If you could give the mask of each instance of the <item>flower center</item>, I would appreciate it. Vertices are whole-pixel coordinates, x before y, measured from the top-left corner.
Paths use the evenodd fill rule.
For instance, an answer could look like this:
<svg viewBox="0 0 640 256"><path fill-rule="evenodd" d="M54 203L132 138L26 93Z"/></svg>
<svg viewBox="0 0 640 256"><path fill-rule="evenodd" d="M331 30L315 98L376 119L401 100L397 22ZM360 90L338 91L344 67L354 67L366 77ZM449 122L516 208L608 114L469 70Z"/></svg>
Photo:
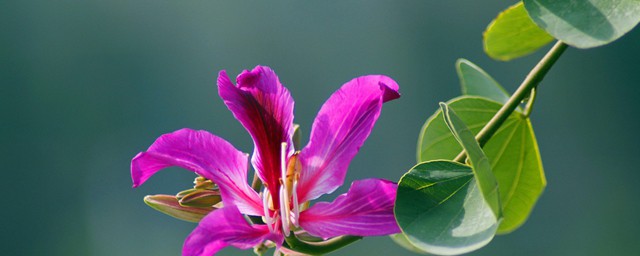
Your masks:
<svg viewBox="0 0 640 256"><path fill-rule="evenodd" d="M300 173L300 163L297 157L298 153L295 153L287 160L286 154L287 150L287 143L281 143L281 177L280 182L281 184L279 193L280 201L280 215L283 233L287 236L289 235L291 225L297 226L297 222L299 215L299 204L297 194L297 186ZM290 206L293 205L293 213ZM290 202L291 199L294 202Z"/></svg>
<svg viewBox="0 0 640 256"><path fill-rule="evenodd" d="M301 165L298 159L298 152L294 153L287 161L287 143L281 143L281 161L280 180L278 189L279 205L275 206L269 189L266 185L262 193L264 216L264 221L272 233L276 228L278 219L281 225L283 234L287 237L291 230L291 224L298 228L298 221L300 210L300 204L298 200L297 191L298 182L300 174Z"/></svg>

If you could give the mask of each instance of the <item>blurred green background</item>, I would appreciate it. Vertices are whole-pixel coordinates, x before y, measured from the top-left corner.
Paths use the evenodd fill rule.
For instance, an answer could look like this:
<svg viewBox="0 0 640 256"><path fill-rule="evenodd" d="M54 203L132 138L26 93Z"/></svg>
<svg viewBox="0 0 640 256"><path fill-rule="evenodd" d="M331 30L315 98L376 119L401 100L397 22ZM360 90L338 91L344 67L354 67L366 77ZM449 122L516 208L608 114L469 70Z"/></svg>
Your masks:
<svg viewBox="0 0 640 256"><path fill-rule="evenodd" d="M271 66L296 99L296 122L302 125L304 143L318 108L341 84L361 74L380 73L393 77L400 84L403 97L386 105L374 131L350 166L347 182L372 176L396 180L415 163L415 144L422 124L437 108L437 103L459 95L459 85L454 67L455 59L465 57L481 66L512 92L540 57L541 53L507 63L490 60L482 51L481 33L497 13L516 1L206 1L0 1L0 161L2 170L1 255L179 255L183 240L196 225L179 221L155 212L142 202L143 195L160 193L171 194L191 186L194 174L174 168L158 174L139 189L131 189L129 161L137 152L145 150L159 135L185 127L208 130L226 139L245 152L252 152L252 140L219 99L215 86L216 72L225 68L231 76L259 64ZM537 134L549 185L527 223L513 234L496 237L491 244L470 255L625 255L640 252L637 236L640 232L640 190L637 163L640 152L640 100L640 29L636 29L615 43L591 50L568 49L541 85L532 120ZM385 237L367 238L333 255L412 255ZM224 250L224 255L236 255L238 250Z"/></svg>

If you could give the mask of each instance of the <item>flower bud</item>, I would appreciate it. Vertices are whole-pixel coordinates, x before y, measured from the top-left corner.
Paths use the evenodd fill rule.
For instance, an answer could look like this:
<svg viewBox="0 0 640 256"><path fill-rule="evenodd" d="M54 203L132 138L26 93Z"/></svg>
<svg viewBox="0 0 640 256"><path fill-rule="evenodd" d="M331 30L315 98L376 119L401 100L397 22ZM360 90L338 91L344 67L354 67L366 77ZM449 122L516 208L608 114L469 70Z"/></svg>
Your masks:
<svg viewBox="0 0 640 256"><path fill-rule="evenodd" d="M203 189L216 190L217 188L216 184L212 182L212 181L200 176L198 176L194 181L194 188L197 189Z"/></svg>
<svg viewBox="0 0 640 256"><path fill-rule="evenodd" d="M186 207L179 204L177 197L170 195L149 195L144 198L144 202L152 208L156 210L178 219L186 221L193 222L197 223L205 216L210 212L216 209L212 207L206 208L190 207Z"/></svg>
<svg viewBox="0 0 640 256"><path fill-rule="evenodd" d="M177 199L180 205L189 207L208 208L212 207L222 201L219 190L190 189L181 192L176 195L176 199Z"/></svg>
<svg viewBox="0 0 640 256"><path fill-rule="evenodd" d="M183 197L196 191L198 190L194 188L191 189L189 189L178 192L175 197L179 200L183 198Z"/></svg>

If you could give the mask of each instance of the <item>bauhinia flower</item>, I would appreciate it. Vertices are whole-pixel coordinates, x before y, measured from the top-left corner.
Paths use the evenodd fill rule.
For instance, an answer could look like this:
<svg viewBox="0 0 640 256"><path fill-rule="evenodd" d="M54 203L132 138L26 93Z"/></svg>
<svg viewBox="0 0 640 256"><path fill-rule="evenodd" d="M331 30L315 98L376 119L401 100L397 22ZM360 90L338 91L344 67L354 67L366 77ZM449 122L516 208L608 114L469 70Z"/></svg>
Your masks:
<svg viewBox="0 0 640 256"><path fill-rule="evenodd" d="M246 70L237 77L237 86L232 83L224 70L219 73L217 84L220 96L233 114L248 131L254 141L254 151L251 160L255 172L264 185L259 194L247 183L248 155L238 150L225 140L205 131L183 129L161 136L147 150L136 155L131 162L131 173L134 187L138 187L159 170L172 166L177 166L191 171L212 181L218 185L224 206L210 213L200 221L196 229L189 235L184 244L183 255L211 255L228 245L243 249L263 245L266 241L280 248L285 238L303 232L309 235L325 239L348 235L353 236L373 236L394 234L400 232L393 215L393 206L397 187L395 183L379 179L366 179L353 182L347 193L340 195L332 202L318 202L309 207L309 201L332 192L342 185L350 162L369 135L380 114L383 103L400 97L397 83L388 77L380 75L369 75L356 78L346 83L330 97L320 110L313 124L309 143L299 152L293 145L293 112L294 102L288 90L282 85L274 72L268 67L258 66L250 71ZM245 216L252 216L250 223Z"/></svg>

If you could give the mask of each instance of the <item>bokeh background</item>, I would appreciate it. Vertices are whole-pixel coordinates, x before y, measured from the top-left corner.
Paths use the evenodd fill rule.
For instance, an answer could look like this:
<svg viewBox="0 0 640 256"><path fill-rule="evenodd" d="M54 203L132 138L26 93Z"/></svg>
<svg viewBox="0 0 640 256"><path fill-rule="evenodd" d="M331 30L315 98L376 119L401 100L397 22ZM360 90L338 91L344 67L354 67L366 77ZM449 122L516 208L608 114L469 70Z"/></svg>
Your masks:
<svg viewBox="0 0 640 256"><path fill-rule="evenodd" d="M415 145L422 123L437 109L437 103L459 95L459 84L454 67L455 59L465 57L481 66L512 92L540 57L541 53L507 63L490 60L482 51L481 34L489 22L514 1L125 1L46 1L0 1L0 157L2 202L0 249L1 255L179 255L183 240L196 225L173 219L148 208L142 201L143 195L160 193L171 194L191 186L194 174L174 168L160 173L139 189L131 189L129 161L137 152L145 150L159 135L185 127L205 129L226 139L245 152L252 152L252 140L218 97L214 82L218 71L225 68L232 76L259 64L271 66L296 99L296 122L301 124L305 143L315 114L325 99L343 83L359 75L379 73L394 77L401 86L402 98L387 104L372 134L350 166L347 182L371 176L396 180L415 163ZM640 153L640 63L640 29L636 29L617 42L591 50L569 49L547 76L540 89L532 119L537 135L549 185L527 223L512 234L496 237L491 244L470 255L626 255L640 252L637 236L640 232L640 174L637 164ZM333 255L412 255L385 237L367 238ZM229 248L223 255L235 255L241 252Z"/></svg>

